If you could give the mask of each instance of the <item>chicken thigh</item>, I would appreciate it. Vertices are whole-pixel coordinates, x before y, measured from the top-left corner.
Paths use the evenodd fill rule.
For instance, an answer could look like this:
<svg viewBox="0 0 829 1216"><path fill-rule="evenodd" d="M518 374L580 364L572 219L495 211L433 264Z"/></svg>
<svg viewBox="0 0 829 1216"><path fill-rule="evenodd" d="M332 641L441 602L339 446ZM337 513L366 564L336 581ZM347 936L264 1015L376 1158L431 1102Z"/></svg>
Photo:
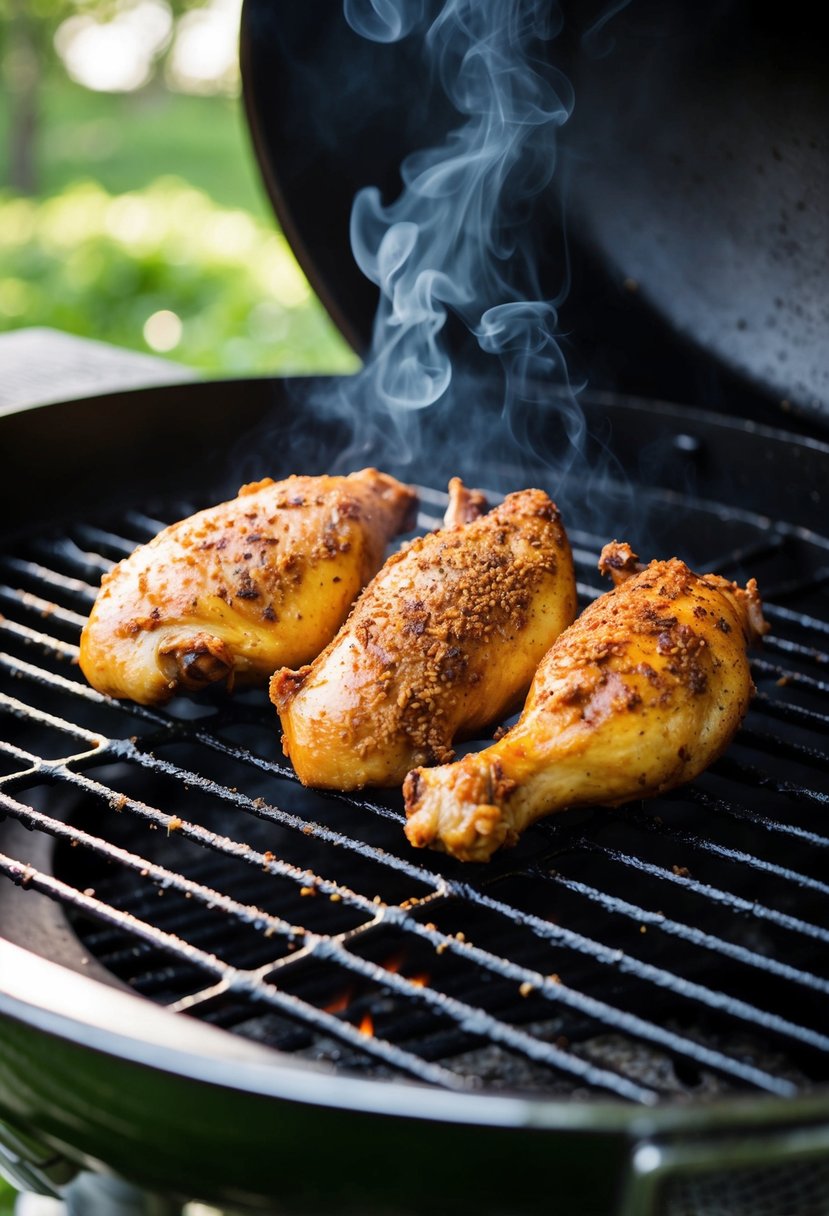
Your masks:
<svg viewBox="0 0 829 1216"><path fill-rule="evenodd" d="M534 489L513 493L489 513L472 519L483 504L454 478L447 517L451 525L414 541L391 557L363 593L339 634L311 666L277 672L271 682L271 697L283 722L283 748L306 785L343 789L399 784L412 765L450 760L452 739L473 733L519 705L541 656L576 613L575 579L569 545L555 505L544 492Z"/></svg>
<svg viewBox="0 0 829 1216"><path fill-rule="evenodd" d="M198 690L213 682L264 683L278 666L303 663L314 657L336 633L357 594L382 564L389 539L412 525L416 498L411 489L373 468L346 476L293 476L279 483L269 479L243 486L234 500L206 509L169 527L106 574L81 638L80 665L88 681L101 692L147 704L162 704L178 692Z"/></svg>
<svg viewBox="0 0 829 1216"><path fill-rule="evenodd" d="M404 784L408 838L415 847L432 846L463 860L486 861L499 846L512 844L530 823L560 809L590 804L615 805L663 792L695 777L727 748L745 713L754 690L745 648L766 631L755 579L744 590L716 575L697 576L681 560L654 561L642 569L628 546L615 543L604 548L599 568L612 575L617 588L598 598L556 642L541 662L519 722L495 744L452 765L411 771Z"/></svg>

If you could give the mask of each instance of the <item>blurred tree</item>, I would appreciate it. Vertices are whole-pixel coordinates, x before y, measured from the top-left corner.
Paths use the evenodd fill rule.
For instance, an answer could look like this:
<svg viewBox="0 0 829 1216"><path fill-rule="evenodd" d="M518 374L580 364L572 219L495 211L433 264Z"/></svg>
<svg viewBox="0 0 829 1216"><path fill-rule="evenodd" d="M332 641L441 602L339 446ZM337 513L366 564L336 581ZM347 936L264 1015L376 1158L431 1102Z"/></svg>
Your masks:
<svg viewBox="0 0 829 1216"><path fill-rule="evenodd" d="M55 49L55 35L62 23L71 17L86 14L102 22L114 19L120 11L129 6L130 0L0 0L0 74L9 110L7 180L0 183L21 194L34 194L37 190L37 151L41 90L50 71L64 70ZM162 0L174 19L192 9L202 7L208 0ZM171 40L167 38L166 51Z"/></svg>

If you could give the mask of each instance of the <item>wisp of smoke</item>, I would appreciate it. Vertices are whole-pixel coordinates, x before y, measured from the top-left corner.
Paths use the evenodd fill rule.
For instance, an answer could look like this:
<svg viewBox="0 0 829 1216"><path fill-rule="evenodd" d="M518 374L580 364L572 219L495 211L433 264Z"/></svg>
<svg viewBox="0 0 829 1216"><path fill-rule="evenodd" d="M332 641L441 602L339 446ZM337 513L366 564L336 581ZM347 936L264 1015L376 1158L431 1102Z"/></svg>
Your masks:
<svg viewBox="0 0 829 1216"><path fill-rule="evenodd" d="M432 87L442 87L458 115L458 123L441 142L407 156L401 167L402 189L398 197L385 201L376 188L365 188L355 197L351 219L352 251L361 270L380 289L371 347L361 372L336 386L334 398L322 403L328 412L351 419L355 440L343 458L350 462L388 450L398 463L421 458L452 434L470 466L492 444L508 444L543 461L554 489L578 467L582 491L588 488L584 461L585 424L576 389L570 383L557 332L559 308L568 286L562 282L556 299L545 298L539 280L539 257L532 239L532 217L556 170L557 135L573 109L572 91L566 78L551 64L550 45L560 30L560 14L550 0L344 0L347 23L361 36L381 44L412 36L421 40ZM449 339L459 329L502 389L500 408L475 425L468 376L458 374L457 342ZM592 465L589 480L605 477Z"/></svg>

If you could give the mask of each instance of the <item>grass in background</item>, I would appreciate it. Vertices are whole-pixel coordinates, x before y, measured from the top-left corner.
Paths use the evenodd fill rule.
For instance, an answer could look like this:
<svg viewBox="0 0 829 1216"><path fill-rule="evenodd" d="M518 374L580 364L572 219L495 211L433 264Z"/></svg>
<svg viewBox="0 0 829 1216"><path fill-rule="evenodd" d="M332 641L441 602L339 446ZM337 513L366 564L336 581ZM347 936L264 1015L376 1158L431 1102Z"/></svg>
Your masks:
<svg viewBox="0 0 829 1216"><path fill-rule="evenodd" d="M41 324L146 352L164 350L170 357L213 374L354 371L358 362L313 295L278 227L259 183L240 100L172 94L157 87L132 95L95 94L62 79L46 90L40 146L40 193L35 200L0 193L0 331ZM174 319L161 346L149 346L144 331L147 320L159 313L173 313L180 323L180 339L167 346L177 331Z"/></svg>

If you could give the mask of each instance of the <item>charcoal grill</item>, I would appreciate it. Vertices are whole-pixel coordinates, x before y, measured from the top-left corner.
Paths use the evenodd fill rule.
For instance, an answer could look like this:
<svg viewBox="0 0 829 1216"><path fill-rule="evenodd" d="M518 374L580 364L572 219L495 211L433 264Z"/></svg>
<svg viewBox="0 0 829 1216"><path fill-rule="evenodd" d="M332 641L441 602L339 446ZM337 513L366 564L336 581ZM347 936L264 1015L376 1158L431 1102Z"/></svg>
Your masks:
<svg viewBox="0 0 829 1216"><path fill-rule="evenodd" d="M755 572L765 590L773 632L753 664L759 695L730 752L692 786L625 811L566 814L536 826L515 850L480 868L408 849L398 795L321 796L301 789L278 754L275 722L264 692L152 710L109 701L86 686L75 664L77 634L102 571L166 520L227 489L219 465L199 462L184 499L167 497L154 460L118 487L123 436L101 419L127 419L134 452L151 443L162 416L222 447L245 416L259 448L263 427L278 430L313 384L258 381L155 389L55 407L4 418L4 447L22 456L3 489L4 519L18 521L3 547L2 864L2 1061L4 1117L71 1161L104 1165L152 1189L243 1205L280 1203L298 1210L424 1211L437 1193L461 1211L537 1211L552 1169L573 1210L604 1211L668 1173L668 1212L700 1164L747 1168L745 1135L764 1163L779 1153L778 1186L808 1183L819 1197L825 1175L801 1172L802 1159L822 1162L826 1136L827 886L825 872L827 599L829 541L816 527L823 505L799 487L826 485L829 448L820 442L690 410L600 395L585 404L596 426L611 421L625 464L647 449L654 469L638 491L651 542L739 579ZM569 520L583 602L599 590L594 563L604 536ZM495 495L544 471L512 465L506 458L477 477ZM438 463L422 491L421 528L434 526L445 500ZM319 469L334 461L343 438L335 430L317 433ZM739 509L723 503L738 450L744 478ZM103 510L86 499L95 470L101 470ZM77 463L67 468L61 432L74 433ZM405 1169L409 1145L430 1162L429 1170ZM693 500L673 490L680 472L699 489ZM325 1177L311 1162L325 1144Z"/></svg>
<svg viewBox="0 0 829 1216"><path fill-rule="evenodd" d="M451 424L413 465L381 447L349 458L350 429L312 408L336 381L247 380L156 388L20 411L0 419L0 448L12 454L0 486L0 870L0 1087L0 1143L7 1165L30 1189L53 1190L77 1167L120 1175L148 1192L248 1210L412 1215L426 1211L537 1214L557 1202L569 1212L818 1216L829 1204L829 915L826 847L829 626L829 445L820 436L821 408L793 397L783 430L775 381L758 389L758 368L694 348L635 296L623 332L668 344L631 396L631 367L616 365L615 388L583 394L591 466L607 469L601 497L500 433L489 447L498 457L465 461ZM679 554L697 568L760 581L772 633L751 660L758 694L732 748L696 782L655 801L561 815L532 827L516 849L479 868L408 848L398 793L320 794L301 789L279 752L276 718L263 692L176 702L160 711L109 701L85 685L76 665L78 633L103 570L163 525L261 475L342 470L372 461L421 489L420 530L437 525L452 474L497 495L533 483L557 497L573 544L582 605L600 591L595 559L606 539L628 539L643 556ZM273 5L247 2L242 51L246 98L257 150L274 203L317 288L358 348L365 345L374 301L350 282L344 246L348 200L387 143L416 145L423 126L443 121L428 105L370 111L357 157L342 153L351 118L313 92L305 65L320 53L336 84L343 30L312 3L275 19ZM481 418L498 425L492 384L469 384ZM317 159L311 135L330 121L337 136ZM730 384L742 418L713 410ZM270 125L270 106L308 121ZM604 317L617 314L618 298L603 292ZM331 191L322 187L331 156L338 168Z"/></svg>

